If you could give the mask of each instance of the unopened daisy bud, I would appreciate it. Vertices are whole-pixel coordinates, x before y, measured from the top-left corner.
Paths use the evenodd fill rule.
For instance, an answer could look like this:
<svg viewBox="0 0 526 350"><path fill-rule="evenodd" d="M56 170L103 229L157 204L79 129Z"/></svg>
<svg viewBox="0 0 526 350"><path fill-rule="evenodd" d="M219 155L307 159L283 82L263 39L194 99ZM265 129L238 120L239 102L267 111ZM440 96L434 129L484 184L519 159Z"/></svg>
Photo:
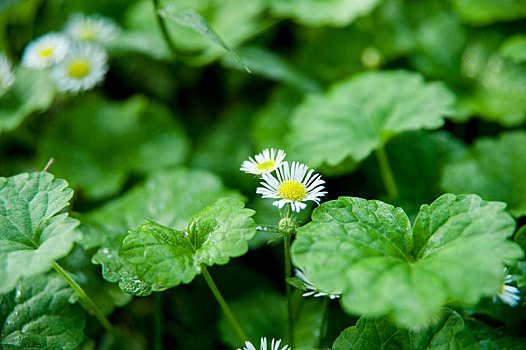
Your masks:
<svg viewBox="0 0 526 350"><path fill-rule="evenodd" d="M256 193L261 194L263 198L270 198L279 199L272 204L281 209L287 204L290 204L293 211L299 212L308 206L303 202L309 201L313 201L318 204L320 203L320 197L324 196L327 192L323 191L325 181L322 180L320 174L314 174L314 169L310 169L307 174L308 166L293 161L291 167L286 160L281 167L277 168L276 173L276 177L269 173L262 174L261 187L257 188Z"/></svg>
<svg viewBox="0 0 526 350"><path fill-rule="evenodd" d="M62 34L56 33L49 33L38 38L28 44L24 51L21 62L26 67L36 69L43 69L51 66L63 60L67 54L70 46L70 42L68 38Z"/></svg>
<svg viewBox="0 0 526 350"><path fill-rule="evenodd" d="M77 41L85 41L101 43L106 43L115 39L119 33L120 29L115 23L114 21L108 18L97 15L89 16L85 16L80 13L78 13L71 16L68 20L65 26L65 31L68 36Z"/></svg>
<svg viewBox="0 0 526 350"><path fill-rule="evenodd" d="M259 154L255 155L255 159L249 156L249 160L243 162L240 169L242 171L253 174L258 175L274 171L276 169L282 164L286 154L282 149L277 151L274 149L265 149Z"/></svg>
<svg viewBox="0 0 526 350"><path fill-rule="evenodd" d="M14 82L14 75L12 71L12 66L10 62L5 56L1 55L0 56L0 98Z"/></svg>
<svg viewBox="0 0 526 350"><path fill-rule="evenodd" d="M270 348L267 348L267 339L263 337L261 339L260 346L260 350L293 350L290 348L286 345L285 345L280 349L279 348L281 341L282 340L278 340L272 339L272 340ZM247 341L245 343L245 347L242 349L236 349L239 350L256 350L255 346L251 343L251 342Z"/></svg>
<svg viewBox="0 0 526 350"><path fill-rule="evenodd" d="M54 80L59 91L66 91L74 93L90 89L103 81L108 68L107 63L108 57L105 51L100 47L89 44L81 44L72 49L63 62L53 68L51 75L52 79Z"/></svg>
<svg viewBox="0 0 526 350"><path fill-rule="evenodd" d="M283 234L286 235L291 235L295 233L296 231L296 226L294 220L290 218L285 218L281 219L278 225L278 231Z"/></svg>

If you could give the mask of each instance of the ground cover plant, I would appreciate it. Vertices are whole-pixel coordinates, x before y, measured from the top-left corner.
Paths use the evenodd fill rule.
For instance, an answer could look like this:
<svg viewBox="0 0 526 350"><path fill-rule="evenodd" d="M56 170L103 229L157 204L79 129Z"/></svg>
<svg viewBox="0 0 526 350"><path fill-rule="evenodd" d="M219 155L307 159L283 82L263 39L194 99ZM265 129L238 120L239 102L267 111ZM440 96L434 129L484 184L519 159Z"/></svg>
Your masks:
<svg viewBox="0 0 526 350"><path fill-rule="evenodd" d="M0 349L190 349L299 350L330 349L526 349L526 262L526 3L521 0L299 0L2 0L0 12Z"/></svg>

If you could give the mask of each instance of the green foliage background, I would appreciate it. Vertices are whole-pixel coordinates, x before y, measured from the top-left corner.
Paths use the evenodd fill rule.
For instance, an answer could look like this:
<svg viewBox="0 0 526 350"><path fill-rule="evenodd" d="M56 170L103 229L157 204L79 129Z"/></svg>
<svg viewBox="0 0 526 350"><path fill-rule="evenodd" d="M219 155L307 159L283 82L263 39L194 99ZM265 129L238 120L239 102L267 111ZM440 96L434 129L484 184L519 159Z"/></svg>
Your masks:
<svg viewBox="0 0 526 350"><path fill-rule="evenodd" d="M287 159L302 161L323 175L328 193L319 209L311 205L297 217L298 234L292 248L294 266L306 268L318 286L343 292L342 301L301 297L302 289L294 289L292 299L296 328L295 349L526 349L526 308L522 300L514 309L490 298L499 292L506 265L518 288L526 292L526 265L522 260L526 230L526 1L517 0L161 0L158 19L151 0L5 0L0 3L0 50L14 63L15 83L0 99L0 349L160 349L160 340L166 349L230 349L242 346L200 274L206 265L253 343L263 336L288 342L282 248L272 233L255 230L256 224L276 225L280 215L270 202L255 196L258 180L237 170L244 160L270 146L287 151ZM110 68L103 85L77 95L58 94L46 71L33 71L19 64L26 44L49 31L60 31L70 15L79 12L111 17L123 30L108 47ZM116 327L111 337L89 313L85 312L73 291L50 269L57 258ZM157 20L164 21L172 43L168 44ZM52 156L56 160L47 174L39 173ZM395 192L384 171L388 160Z"/></svg>

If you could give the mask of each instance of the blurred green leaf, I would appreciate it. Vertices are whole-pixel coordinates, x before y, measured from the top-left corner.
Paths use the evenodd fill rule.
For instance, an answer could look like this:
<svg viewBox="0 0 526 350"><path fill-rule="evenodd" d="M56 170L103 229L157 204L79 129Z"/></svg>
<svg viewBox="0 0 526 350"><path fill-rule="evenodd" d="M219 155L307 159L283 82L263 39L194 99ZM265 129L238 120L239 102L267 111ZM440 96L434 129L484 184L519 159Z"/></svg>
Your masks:
<svg viewBox="0 0 526 350"><path fill-rule="evenodd" d="M164 8L175 8L185 14L191 14L190 17L178 15L179 20L185 25L179 24L175 21L166 21L169 33L178 49L183 53L185 61L192 64L201 65L211 62L224 54L225 50L217 41L218 36L223 43L228 43L230 47L235 47L269 26L272 22L261 17L265 7L264 0L229 0L225 1L211 0L187 0L181 1L167 0L163 2ZM142 46L141 52L148 53L148 48L152 47L152 43L159 43L163 48L163 53L168 54L166 43L162 40L162 36L155 19L155 14L150 0L141 0L129 8L126 18L126 29L142 36L141 43L130 41L134 48ZM154 49L155 56L160 58L161 49ZM206 35L200 34L191 28L195 28ZM214 40L210 40L214 35L210 33L216 33ZM170 55L165 57L165 59L172 59ZM209 26L204 25L203 21L207 22Z"/></svg>
<svg viewBox="0 0 526 350"><path fill-rule="evenodd" d="M55 94L55 89L54 85L49 78L47 71L26 69L20 66L15 69L15 81L4 96L0 97L0 133L13 130L18 127L27 116L34 112L44 111L49 108L53 101Z"/></svg>
<svg viewBox="0 0 526 350"><path fill-rule="evenodd" d="M429 205L423 205L413 227L403 210L379 201L348 197L324 203L313 212L312 222L300 228L292 248L293 263L307 270L312 282L322 290L343 290L342 303L344 309L353 314L367 314L371 316L391 315L397 324L403 327L419 328L434 323L441 308L447 301L452 300L467 304L475 304L481 297L496 295L502 284L504 259L514 260L523 257L523 252L519 246L506 239L513 234L515 225L513 218L504 211L506 204L498 202L485 202L475 195L459 195L445 194Z"/></svg>
<svg viewBox="0 0 526 350"><path fill-rule="evenodd" d="M239 49L238 52L250 68L253 73L267 78L271 80L282 82L303 92L317 92L321 91L321 87L318 83L277 55L261 47L250 46ZM223 59L223 63L227 66L233 68L237 68L237 64L234 64L232 59Z"/></svg>
<svg viewBox="0 0 526 350"><path fill-rule="evenodd" d="M222 197L242 198L239 194L224 187L221 179L209 172L203 170L179 168L155 173L148 177L144 183L137 185L122 196L91 212L81 215L81 229L84 233L82 244L86 249L100 246L111 238L126 235L128 231L134 229L148 219L178 230L184 230L192 217L205 207L210 205Z"/></svg>
<svg viewBox="0 0 526 350"><path fill-rule="evenodd" d="M363 160L375 149L382 146L393 136L403 131L423 129L434 129L443 125L445 115L451 112L455 96L440 83L426 83L421 75L405 71L384 71L364 73L342 82L335 84L325 95L311 95L296 109L291 121L290 146L292 150L301 160L314 167L320 166L324 162L331 166L336 166L350 156L356 162Z"/></svg>
<svg viewBox="0 0 526 350"><path fill-rule="evenodd" d="M526 61L526 35L515 35L505 41L501 46L499 52L505 57L517 63Z"/></svg>
<svg viewBox="0 0 526 350"><path fill-rule="evenodd" d="M464 322L461 316L453 310L445 309L440 317L440 321L431 327L419 330L407 330L398 328L394 322L388 317L368 318L364 316L360 318L355 326L346 328L336 340L333 345L334 350L360 349L369 350L377 349L388 350L402 349L427 350L458 349L470 349L474 350L479 349L475 341L470 344L459 344L458 339L455 338L456 334L464 328Z"/></svg>
<svg viewBox="0 0 526 350"><path fill-rule="evenodd" d="M80 233L77 229L78 221L68 217L67 212L62 212L68 205L73 193L64 180L56 179L50 173L26 173L7 178L0 178L0 267L0 293L5 293L10 291L21 277L35 275L49 270L55 260L64 257L71 250L74 241L82 239Z"/></svg>
<svg viewBox="0 0 526 350"><path fill-rule="evenodd" d="M315 0L270 0L270 6L272 14L279 17L290 18L301 24L311 26L323 26L325 25L337 27L344 27L352 23L357 17L367 15L376 7L380 0L327 0L323 1Z"/></svg>
<svg viewBox="0 0 526 350"><path fill-rule="evenodd" d="M103 271L104 278L112 282L119 282L119 286L128 293L140 296L148 295L153 292L165 290L183 283L190 283L200 272L200 265L226 264L230 259L244 254L248 249L248 241L255 235L255 222L250 218L255 212L248 209L243 209L244 203L238 200L229 198L224 198L219 200L213 205L203 210L193 218L184 232L169 228L148 220L136 230L131 232L124 240L117 256L106 254L103 248L94 258L95 263L102 263L107 271Z"/></svg>
<svg viewBox="0 0 526 350"><path fill-rule="evenodd" d="M3 349L26 349L30 350L47 349L74 349L81 344L84 338L83 330L85 323L85 314L79 304L71 304L70 300L75 294L65 281L57 275L50 273L22 279L13 291L7 294L0 295L0 324L2 324L0 336L0 344Z"/></svg>
<svg viewBox="0 0 526 350"><path fill-rule="evenodd" d="M159 12L162 17L166 17L174 21L180 25L191 29L210 40L212 42L220 46L227 51L232 58L246 71L250 74L250 70L243 60L230 46L225 43L211 27L209 23L198 13L192 9L185 9L187 10L179 9L172 5L168 5L159 10Z"/></svg>
<svg viewBox="0 0 526 350"><path fill-rule="evenodd" d="M475 25L486 25L500 21L511 21L525 17L526 17L526 1L522 0L454 0L453 3L455 8L465 22Z"/></svg>
<svg viewBox="0 0 526 350"><path fill-rule="evenodd" d="M15 5L21 2L23 0L5 0L0 3L0 14L4 11L10 7Z"/></svg>
<svg viewBox="0 0 526 350"><path fill-rule="evenodd" d="M157 169L180 164L185 160L188 150L188 138L166 107L140 96L135 96L124 101L109 101L95 95L87 95L77 98L59 110L56 123L42 137L39 157L42 163L51 157L55 158L53 169L56 174L67 179L73 187L77 188L90 199L98 199L114 194L121 190L130 173L142 174Z"/></svg>
<svg viewBox="0 0 526 350"><path fill-rule="evenodd" d="M526 215L526 153L526 132L521 130L502 133L498 138L480 138L476 140L465 157L453 161L445 166L441 182L442 187L448 192L459 193L476 193L486 200L495 200L508 202L508 209L514 216L518 217Z"/></svg>
<svg viewBox="0 0 526 350"><path fill-rule="evenodd" d="M472 318L470 318L465 321L467 330L475 337L478 342L478 349L483 350L526 350L526 343L525 338L522 338L508 332L501 327L492 327L485 324Z"/></svg>

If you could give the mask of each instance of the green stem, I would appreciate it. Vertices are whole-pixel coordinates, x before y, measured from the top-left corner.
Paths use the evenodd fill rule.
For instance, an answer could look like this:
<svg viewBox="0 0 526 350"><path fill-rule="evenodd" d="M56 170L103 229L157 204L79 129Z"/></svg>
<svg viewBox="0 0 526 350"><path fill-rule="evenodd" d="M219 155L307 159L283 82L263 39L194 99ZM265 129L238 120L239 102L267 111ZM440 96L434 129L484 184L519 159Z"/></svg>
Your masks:
<svg viewBox="0 0 526 350"><path fill-rule="evenodd" d="M329 297L323 297L322 312L322 321L320 325L319 335L318 346L321 350L322 343L325 335L325 330L328 317L328 313Z"/></svg>
<svg viewBox="0 0 526 350"><path fill-rule="evenodd" d="M221 294L204 264L200 264L201 271L208 285L217 301L230 322L242 344L249 339L248 338L242 328L236 319L230 308Z"/></svg>
<svg viewBox="0 0 526 350"><path fill-rule="evenodd" d="M162 293L155 293L154 296L154 350L162 350L162 337L163 333L162 324L163 315L162 302Z"/></svg>
<svg viewBox="0 0 526 350"><path fill-rule="evenodd" d="M290 348L294 348L294 326L292 304L292 292L290 284L287 281L288 278L292 277L291 269L291 265L290 248L291 235L286 235L283 240L284 242L284 251L285 273L285 283L287 302L287 311L288 317L287 328Z"/></svg>
<svg viewBox="0 0 526 350"><path fill-rule="evenodd" d="M159 13L159 0L151 0L153 5L158 25L162 33L164 39L173 55L176 56L179 54L178 50L171 38L163 18L162 17Z"/></svg>
<svg viewBox="0 0 526 350"><path fill-rule="evenodd" d="M53 262L53 267L68 284L70 285L80 298L85 309L94 315L105 329L111 334L113 334L113 328L111 324L105 316L93 301L86 293L83 289L72 277L69 273L56 262Z"/></svg>
<svg viewBox="0 0 526 350"><path fill-rule="evenodd" d="M389 163L387 155L383 146L376 149L375 154L379 164L382 178L390 200L395 200L399 198L399 194L390 164Z"/></svg>

